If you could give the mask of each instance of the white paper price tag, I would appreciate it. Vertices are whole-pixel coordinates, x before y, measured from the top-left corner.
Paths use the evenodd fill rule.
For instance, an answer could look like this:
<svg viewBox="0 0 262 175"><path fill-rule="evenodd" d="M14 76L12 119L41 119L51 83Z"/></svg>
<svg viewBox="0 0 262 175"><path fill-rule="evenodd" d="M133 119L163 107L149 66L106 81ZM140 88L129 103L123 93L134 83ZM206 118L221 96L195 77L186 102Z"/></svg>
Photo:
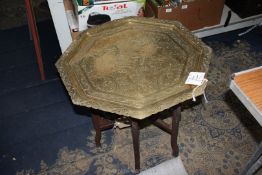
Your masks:
<svg viewBox="0 0 262 175"><path fill-rule="evenodd" d="M197 85L197 86L201 85L204 79L205 73L203 72L190 72L188 78L187 76L187 80L186 80L185 84Z"/></svg>

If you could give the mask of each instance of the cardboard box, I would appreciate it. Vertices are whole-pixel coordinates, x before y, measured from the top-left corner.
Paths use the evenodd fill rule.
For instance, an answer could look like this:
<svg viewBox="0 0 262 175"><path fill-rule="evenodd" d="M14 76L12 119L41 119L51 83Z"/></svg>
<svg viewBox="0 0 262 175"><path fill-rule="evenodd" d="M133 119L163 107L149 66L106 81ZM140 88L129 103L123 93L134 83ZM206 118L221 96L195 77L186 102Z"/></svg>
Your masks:
<svg viewBox="0 0 262 175"><path fill-rule="evenodd" d="M175 20L179 21L186 27L190 30L194 30L202 28L207 26L211 26L219 24L221 19L222 14L224 5L224 0L194 0L183 2L179 5L175 7L170 5L158 5L156 0L147 0L146 6L145 9L145 16L149 17L153 16L160 19Z"/></svg>
<svg viewBox="0 0 262 175"><path fill-rule="evenodd" d="M145 0L137 0L125 1L114 3L98 4L86 6L81 6L79 5L77 0L74 0L75 12L77 13L76 15L79 27L79 31L81 31L106 22L130 16L143 16L143 9L145 4Z"/></svg>

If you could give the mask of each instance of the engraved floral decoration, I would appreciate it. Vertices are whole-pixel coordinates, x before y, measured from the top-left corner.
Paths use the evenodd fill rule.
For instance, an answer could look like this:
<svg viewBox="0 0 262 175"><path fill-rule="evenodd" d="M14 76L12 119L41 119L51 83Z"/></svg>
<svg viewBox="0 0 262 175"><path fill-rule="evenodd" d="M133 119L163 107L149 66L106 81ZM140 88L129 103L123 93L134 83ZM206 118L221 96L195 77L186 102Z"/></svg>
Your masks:
<svg viewBox="0 0 262 175"><path fill-rule="evenodd" d="M74 104L89 107L138 119L143 119L151 115L169 108L191 98L191 88L184 84L186 78L189 72L194 71L201 71L206 72L208 67L211 56L211 49L200 40L194 36L179 23L174 21L168 21L153 19L132 17L111 22L86 31L73 43L56 63L59 73L68 92ZM203 94L199 87L194 94L197 96Z"/></svg>

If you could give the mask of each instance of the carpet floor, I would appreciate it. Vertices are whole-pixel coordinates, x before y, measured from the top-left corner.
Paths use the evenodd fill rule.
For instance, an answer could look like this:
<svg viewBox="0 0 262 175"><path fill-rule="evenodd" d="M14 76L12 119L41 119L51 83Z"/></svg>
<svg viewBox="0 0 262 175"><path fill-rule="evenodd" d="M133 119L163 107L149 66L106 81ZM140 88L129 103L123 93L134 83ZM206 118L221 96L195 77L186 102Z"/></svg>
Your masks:
<svg viewBox="0 0 262 175"><path fill-rule="evenodd" d="M0 174L63 174L74 175L79 174L102 175L108 174L127 175L134 174L134 161L130 128L110 130L103 132L101 148L96 148L94 142L94 132L90 116L85 110L72 104L55 68L54 64L61 54L52 21L48 20L38 23L47 80L41 81L37 66L33 44L29 37L27 26L4 30L0 30L0 151ZM262 65L262 28L257 29L241 37L236 36L243 30L226 33L206 38L202 40L213 49L214 55L212 59L207 77L209 82L206 92L209 102L205 111L199 101L194 103L189 101L182 105L182 119L178 139L181 160L190 175L224 175L238 174L262 139L262 128L228 88L229 77L232 73ZM154 126L148 125L141 130L140 141L141 168L144 170L171 159L170 136ZM162 114L169 114L168 110ZM170 122L169 117L165 121Z"/></svg>

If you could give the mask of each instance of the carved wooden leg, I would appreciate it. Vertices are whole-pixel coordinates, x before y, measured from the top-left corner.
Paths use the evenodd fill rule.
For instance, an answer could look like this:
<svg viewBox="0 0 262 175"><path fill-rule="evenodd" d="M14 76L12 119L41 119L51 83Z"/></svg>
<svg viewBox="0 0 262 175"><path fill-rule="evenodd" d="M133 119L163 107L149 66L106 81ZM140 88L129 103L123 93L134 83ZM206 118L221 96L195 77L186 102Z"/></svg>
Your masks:
<svg viewBox="0 0 262 175"><path fill-rule="evenodd" d="M173 153L173 156L177 157L179 153L179 150L177 142L178 132L179 127L179 123L181 119L181 106L179 105L177 105L174 110L173 112L172 119L172 126L171 141L171 145Z"/></svg>
<svg viewBox="0 0 262 175"><path fill-rule="evenodd" d="M108 129L113 128L114 124L114 122L104 117L103 116L103 115L98 112L100 111L92 110L91 112L93 125L96 132L95 139L96 146L99 147L101 146L101 134L103 130L107 130Z"/></svg>
<svg viewBox="0 0 262 175"><path fill-rule="evenodd" d="M101 147L101 141L100 143L101 138L101 135L100 122L99 122L101 117L96 114L92 114L92 120L94 128L96 132L95 138L95 142L97 147Z"/></svg>
<svg viewBox="0 0 262 175"><path fill-rule="evenodd" d="M132 120L131 123L131 128L133 143L134 154L135 160L135 168L138 173L140 170L140 158L139 143L139 131L140 133L139 128L138 121L134 120Z"/></svg>

